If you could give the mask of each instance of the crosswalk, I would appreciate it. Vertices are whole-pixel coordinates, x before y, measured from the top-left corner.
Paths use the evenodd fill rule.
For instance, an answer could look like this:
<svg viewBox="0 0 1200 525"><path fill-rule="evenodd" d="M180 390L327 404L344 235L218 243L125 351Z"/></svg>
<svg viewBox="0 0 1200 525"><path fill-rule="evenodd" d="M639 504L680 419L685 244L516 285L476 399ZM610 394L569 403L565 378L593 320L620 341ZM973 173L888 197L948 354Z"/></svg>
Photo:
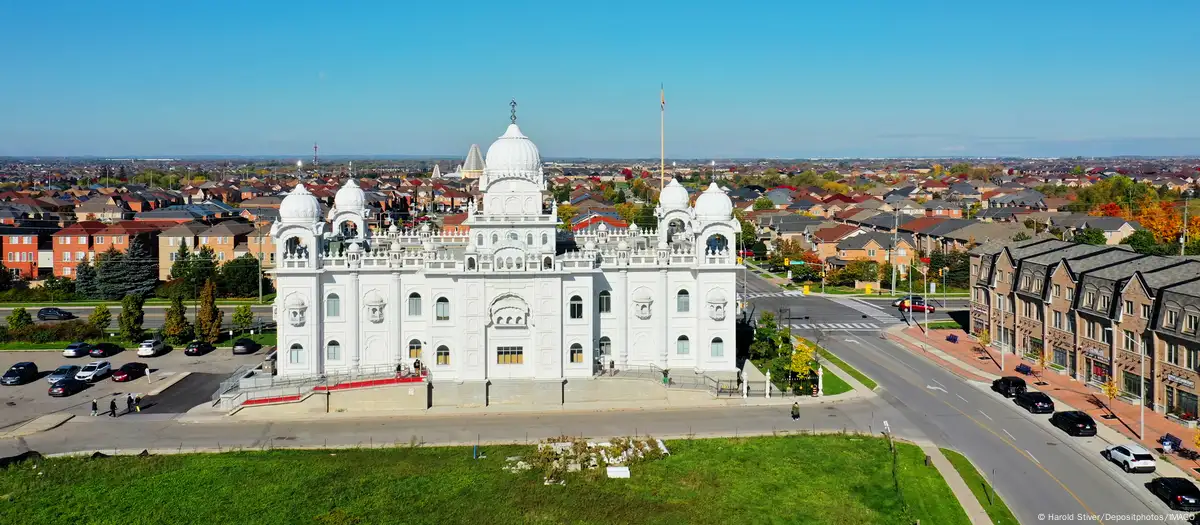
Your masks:
<svg viewBox="0 0 1200 525"><path fill-rule="evenodd" d="M783 297L795 297L804 295L802 291L794 290L783 290L785 291L773 292L750 292L743 295L747 299L752 299L768 297L772 297L776 298Z"/></svg>
<svg viewBox="0 0 1200 525"><path fill-rule="evenodd" d="M876 332L881 330L881 326L875 323L867 323L794 323L790 325L792 328L802 330L829 330L858 332Z"/></svg>

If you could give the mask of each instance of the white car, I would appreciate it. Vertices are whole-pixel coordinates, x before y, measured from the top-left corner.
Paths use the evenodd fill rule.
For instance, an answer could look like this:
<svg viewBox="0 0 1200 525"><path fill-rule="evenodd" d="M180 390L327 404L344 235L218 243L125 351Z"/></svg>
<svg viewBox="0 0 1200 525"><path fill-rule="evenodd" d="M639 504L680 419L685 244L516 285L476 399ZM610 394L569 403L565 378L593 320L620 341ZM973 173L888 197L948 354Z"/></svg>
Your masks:
<svg viewBox="0 0 1200 525"><path fill-rule="evenodd" d="M1108 447L1102 451L1102 456L1120 466L1127 472L1154 472L1156 468L1154 456L1147 450L1137 445L1128 444L1130 445L1116 445Z"/></svg>
<svg viewBox="0 0 1200 525"><path fill-rule="evenodd" d="M87 364L75 375L75 379L83 381L92 382L99 380L112 372L111 363L107 361L94 361Z"/></svg>
<svg viewBox="0 0 1200 525"><path fill-rule="evenodd" d="M137 351L137 356L142 357L152 357L157 356L160 352L164 350L164 343L161 341L156 339L152 339L141 342Z"/></svg>

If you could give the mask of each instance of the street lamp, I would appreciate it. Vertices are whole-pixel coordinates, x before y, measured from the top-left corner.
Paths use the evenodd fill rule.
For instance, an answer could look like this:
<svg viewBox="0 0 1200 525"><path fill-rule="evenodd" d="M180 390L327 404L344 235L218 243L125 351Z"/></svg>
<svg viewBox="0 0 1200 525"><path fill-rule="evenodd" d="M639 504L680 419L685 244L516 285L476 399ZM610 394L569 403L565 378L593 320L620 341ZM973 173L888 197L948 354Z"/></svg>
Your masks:
<svg viewBox="0 0 1200 525"><path fill-rule="evenodd" d="M999 306L1000 314L1000 323L997 331L1000 339L1001 367L1002 373L1005 369L1005 339L1004 334L1005 326L1004 321L1005 305L1001 302L1002 296L997 292L995 299L995 303Z"/></svg>

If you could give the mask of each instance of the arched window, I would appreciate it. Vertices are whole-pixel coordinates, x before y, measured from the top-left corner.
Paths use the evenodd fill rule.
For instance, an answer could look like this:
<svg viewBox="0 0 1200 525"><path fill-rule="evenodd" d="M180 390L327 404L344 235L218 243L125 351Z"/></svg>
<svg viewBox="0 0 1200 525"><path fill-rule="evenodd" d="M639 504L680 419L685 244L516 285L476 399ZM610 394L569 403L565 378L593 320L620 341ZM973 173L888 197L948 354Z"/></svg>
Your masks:
<svg viewBox="0 0 1200 525"><path fill-rule="evenodd" d="M289 349L288 358L290 364L299 364L303 363L303 354L304 350L301 344L297 343L292 345Z"/></svg>
<svg viewBox="0 0 1200 525"><path fill-rule="evenodd" d="M577 343L573 343L570 348L570 362L575 363L583 363L583 349L581 345Z"/></svg>
<svg viewBox="0 0 1200 525"><path fill-rule="evenodd" d="M326 361L339 361L342 359L341 354L341 348L340 344L336 341L331 341L327 343L326 352Z"/></svg>
<svg viewBox="0 0 1200 525"><path fill-rule="evenodd" d="M481 247L484 243L484 235L482 234L478 234L477 237L477 245Z"/></svg>
<svg viewBox="0 0 1200 525"><path fill-rule="evenodd" d="M436 365L450 365L450 352L447 346L442 345L437 347L436 352Z"/></svg>
<svg viewBox="0 0 1200 525"><path fill-rule="evenodd" d="M509 325L513 324L513 318L511 317L507 317L505 320L505 324Z"/></svg>
<svg viewBox="0 0 1200 525"><path fill-rule="evenodd" d="M523 259L519 258L515 259L516 269L521 270L523 266Z"/></svg>
<svg viewBox="0 0 1200 525"><path fill-rule="evenodd" d="M550 257L546 257L543 261L543 269L547 270L552 269L552 260Z"/></svg>
<svg viewBox="0 0 1200 525"><path fill-rule="evenodd" d="M507 235L508 240L514 241L518 241L519 237L517 233L515 232L509 232Z"/></svg>
<svg viewBox="0 0 1200 525"><path fill-rule="evenodd" d="M606 290L600 292L598 296L598 305L599 313L605 314L606 313L611 313L611 293Z"/></svg>
<svg viewBox="0 0 1200 525"><path fill-rule="evenodd" d="M547 245L548 243L548 235L544 233L541 236L542 245Z"/></svg>
<svg viewBox="0 0 1200 525"><path fill-rule="evenodd" d="M421 356L422 344L418 339L414 339L409 341L408 348L409 359L419 359Z"/></svg>
<svg viewBox="0 0 1200 525"><path fill-rule="evenodd" d="M571 319L583 319L583 302L580 296L571 296L569 304L569 313Z"/></svg>
<svg viewBox="0 0 1200 525"><path fill-rule="evenodd" d="M528 233L530 234L527 234L527 245L532 247L534 238L532 233Z"/></svg>
<svg viewBox="0 0 1200 525"><path fill-rule="evenodd" d="M409 316L420 316L422 307L421 298L420 294L413 292L408 298L408 310Z"/></svg>
<svg viewBox="0 0 1200 525"><path fill-rule="evenodd" d="M724 349L723 340L719 337L712 339L711 346L711 357L723 357Z"/></svg>
<svg viewBox="0 0 1200 525"><path fill-rule="evenodd" d="M326 299L326 317L340 317L340 297L335 293L330 293Z"/></svg>
<svg viewBox="0 0 1200 525"><path fill-rule="evenodd" d="M690 311L690 295L688 291L684 290L680 290L677 294L677 312L681 313L685 313Z"/></svg>
<svg viewBox="0 0 1200 525"><path fill-rule="evenodd" d="M472 257L467 259L467 269L470 270L475 270L476 268L476 263L474 258Z"/></svg>
<svg viewBox="0 0 1200 525"><path fill-rule="evenodd" d="M688 355L690 352L690 341L688 337L684 335L680 335L677 340L677 355Z"/></svg>
<svg viewBox="0 0 1200 525"><path fill-rule="evenodd" d="M437 321L448 321L450 318L449 304L450 305L448 298L440 297L435 302L435 316Z"/></svg>
<svg viewBox="0 0 1200 525"><path fill-rule="evenodd" d="M606 357L611 356L611 341L609 337L605 336L600 338L599 343L599 350L601 355Z"/></svg>
<svg viewBox="0 0 1200 525"><path fill-rule="evenodd" d="M714 234L707 239L706 244L706 251L711 254L715 254L723 251L728 248L728 241L722 234Z"/></svg>
<svg viewBox="0 0 1200 525"><path fill-rule="evenodd" d="M498 243L499 238L497 234L493 234L492 237L492 244L494 244Z"/></svg>

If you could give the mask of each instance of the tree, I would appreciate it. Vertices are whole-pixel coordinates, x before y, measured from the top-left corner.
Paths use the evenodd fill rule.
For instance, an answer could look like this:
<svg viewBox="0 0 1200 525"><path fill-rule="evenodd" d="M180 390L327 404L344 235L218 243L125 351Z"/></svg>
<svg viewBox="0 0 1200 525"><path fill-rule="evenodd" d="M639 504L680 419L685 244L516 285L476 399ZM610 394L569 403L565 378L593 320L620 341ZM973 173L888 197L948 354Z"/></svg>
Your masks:
<svg viewBox="0 0 1200 525"><path fill-rule="evenodd" d="M220 283L224 295L234 297L251 297L257 295L259 288L261 276L259 269L259 261L252 255L248 253L240 257L228 261L220 267Z"/></svg>
<svg viewBox="0 0 1200 525"><path fill-rule="evenodd" d="M1114 379L1110 377L1101 387L1102 393L1107 397L1109 402L1108 405L1109 411L1113 412L1111 407L1113 399L1119 395L1119 389Z"/></svg>
<svg viewBox="0 0 1200 525"><path fill-rule="evenodd" d="M216 279L218 274L217 259L215 252L210 246L203 246L191 257L189 265L189 283L192 295L189 297L194 298L196 293L207 281Z"/></svg>
<svg viewBox="0 0 1200 525"><path fill-rule="evenodd" d="M109 309L106 305L97 305L87 319L88 324L97 330L102 333L106 333L108 330L112 320L112 315Z"/></svg>
<svg viewBox="0 0 1200 525"><path fill-rule="evenodd" d="M174 280L182 280L191 284L191 270L190 266L192 254L188 248L186 242L182 242L176 252L175 259L170 270L169 279Z"/></svg>
<svg viewBox="0 0 1200 525"><path fill-rule="evenodd" d="M143 306L144 302L143 296L129 295L122 298L122 309L118 319L119 329L121 338L127 341L135 342L141 340L144 333L142 325L144 318Z"/></svg>
<svg viewBox="0 0 1200 525"><path fill-rule="evenodd" d="M254 325L254 315L250 306L248 305L240 305L235 308L232 318L232 321L235 328L242 332L249 330Z"/></svg>
<svg viewBox="0 0 1200 525"><path fill-rule="evenodd" d="M1124 218L1128 216L1126 210L1118 204L1114 202L1110 202L1096 205L1089 211L1089 215L1096 216L1102 216Z"/></svg>
<svg viewBox="0 0 1200 525"><path fill-rule="evenodd" d="M205 341L212 343L216 342L220 336L223 312L217 308L215 303L216 295L216 283L212 280L208 280L201 291L196 319L196 338Z"/></svg>
<svg viewBox="0 0 1200 525"><path fill-rule="evenodd" d="M152 256L141 237L132 237L129 247L122 260L121 265L126 284L123 295L135 295L146 297L152 293L158 281L157 272L157 261Z"/></svg>
<svg viewBox="0 0 1200 525"><path fill-rule="evenodd" d="M31 316L24 307L16 307L6 318L6 322L10 331L18 331L32 325L33 323Z"/></svg>
<svg viewBox="0 0 1200 525"><path fill-rule="evenodd" d="M1092 245L1103 245L1107 243L1107 240L1103 231L1097 228L1086 228L1076 232L1073 237L1074 242Z"/></svg>
<svg viewBox="0 0 1200 525"><path fill-rule="evenodd" d="M5 269L0 269L0 291L4 291L11 290L16 282L16 280L12 272Z"/></svg>
<svg viewBox="0 0 1200 525"><path fill-rule="evenodd" d="M1018 242L1028 240L1032 237L1025 231L1021 231L1012 237L1012 241Z"/></svg>
<svg viewBox="0 0 1200 525"><path fill-rule="evenodd" d="M775 207L774 203L768 198L764 197L760 197L754 201L753 206L753 210L765 210L774 209Z"/></svg>
<svg viewBox="0 0 1200 525"><path fill-rule="evenodd" d="M778 347L776 340L777 336L777 326L775 320L775 316L769 312L763 312L759 318L756 324L753 341L750 345L750 357L756 359L764 359L774 357Z"/></svg>
<svg viewBox="0 0 1200 525"><path fill-rule="evenodd" d="M97 256L96 265L96 287L97 291L96 298L108 300L118 300L125 296L126 280L124 273L124 254L110 247L109 250Z"/></svg>
<svg viewBox="0 0 1200 525"><path fill-rule="evenodd" d="M561 222L560 229L567 231L570 231L571 227L571 222L578 213L578 209L574 205L564 203L559 205L557 209L558 213L558 217Z"/></svg>
<svg viewBox="0 0 1200 525"><path fill-rule="evenodd" d="M1162 243L1157 242L1152 232L1147 230L1139 229L1121 241L1121 244L1127 245L1134 251L1141 254L1150 255L1170 255L1172 250L1170 246Z"/></svg>
<svg viewBox="0 0 1200 525"><path fill-rule="evenodd" d="M1151 231L1158 242L1171 242L1178 238L1183 228L1181 214L1174 209L1172 202L1162 202L1154 203L1148 198L1139 203L1139 212L1133 217L1144 229Z"/></svg>
<svg viewBox="0 0 1200 525"><path fill-rule="evenodd" d="M1046 367L1047 359L1047 353L1044 347L1038 350L1038 362L1040 370L1040 374L1044 376ZM1042 385L1046 384L1044 380L1040 380L1034 384Z"/></svg>
<svg viewBox="0 0 1200 525"><path fill-rule="evenodd" d="M802 339L798 344L792 345L790 342L786 345L791 349L790 360L788 370L796 374L797 378L806 378L814 371L812 366L815 349L813 344ZM790 331L788 335L790 339Z"/></svg>
<svg viewBox="0 0 1200 525"><path fill-rule="evenodd" d="M75 298L76 286L75 280L63 277L50 276L43 280L42 288L52 301L67 301Z"/></svg>
<svg viewBox="0 0 1200 525"><path fill-rule="evenodd" d="M187 342L191 339L193 332L193 328L188 320L186 316L186 312L182 297L176 295L171 298L171 305L167 311L163 329L163 334L167 339L167 341L173 344L182 344Z"/></svg>

